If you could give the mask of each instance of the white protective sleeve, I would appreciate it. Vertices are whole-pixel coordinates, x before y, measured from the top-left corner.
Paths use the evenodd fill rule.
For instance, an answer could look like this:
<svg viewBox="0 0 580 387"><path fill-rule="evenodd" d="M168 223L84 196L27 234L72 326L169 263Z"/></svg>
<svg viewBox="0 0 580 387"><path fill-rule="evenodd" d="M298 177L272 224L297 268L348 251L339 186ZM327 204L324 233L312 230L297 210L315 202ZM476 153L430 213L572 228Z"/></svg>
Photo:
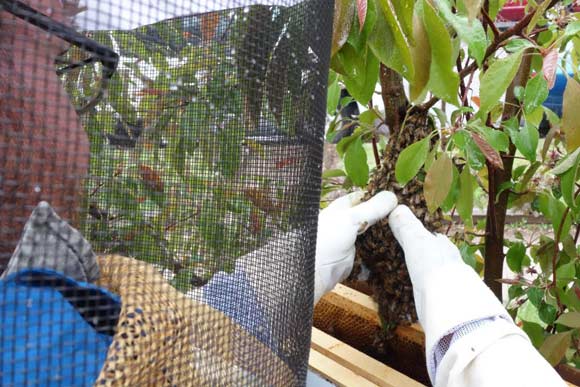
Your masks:
<svg viewBox="0 0 580 387"><path fill-rule="evenodd" d="M389 222L395 236L403 248L412 283L418 317L425 333L427 365L431 379L436 387L490 386L565 386L563 381L550 365L534 348L524 332L516 326L503 306L474 270L463 262L459 251L446 236L430 234L406 206L398 206L390 215ZM470 330L453 341L438 364L435 355L442 340L459 331L467 324L493 318L493 323L487 323Z"/></svg>

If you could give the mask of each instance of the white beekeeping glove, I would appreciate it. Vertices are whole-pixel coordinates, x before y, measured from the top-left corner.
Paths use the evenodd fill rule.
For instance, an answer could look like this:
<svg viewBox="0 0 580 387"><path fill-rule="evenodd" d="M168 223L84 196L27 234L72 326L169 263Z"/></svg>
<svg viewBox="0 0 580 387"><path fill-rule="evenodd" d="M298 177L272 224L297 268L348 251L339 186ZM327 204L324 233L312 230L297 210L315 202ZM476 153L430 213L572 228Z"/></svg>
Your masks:
<svg viewBox="0 0 580 387"><path fill-rule="evenodd" d="M397 205L397 197L391 192L384 191L377 194L368 201L361 203L364 193L360 192L352 193L336 200L321 212L319 216L315 268L315 284L314 303L316 304L323 295L334 288L337 283L343 280L350 274L354 262L356 237L370 226L387 216Z"/></svg>

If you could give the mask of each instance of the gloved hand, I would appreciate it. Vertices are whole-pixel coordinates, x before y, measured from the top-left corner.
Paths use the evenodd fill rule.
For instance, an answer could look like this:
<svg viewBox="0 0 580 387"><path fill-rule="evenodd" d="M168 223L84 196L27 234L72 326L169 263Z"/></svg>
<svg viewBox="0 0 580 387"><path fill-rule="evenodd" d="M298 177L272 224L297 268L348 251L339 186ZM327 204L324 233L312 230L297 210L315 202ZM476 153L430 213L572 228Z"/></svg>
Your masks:
<svg viewBox="0 0 580 387"><path fill-rule="evenodd" d="M463 262L458 248L445 236L429 232L407 207L402 205L393 210L389 218L389 223L395 237L403 249L407 266L413 287L417 315L425 333L428 369L432 370L434 348L442 338L451 333L457 328L467 323L485 319L501 317L508 322L512 321L503 306L472 268ZM498 335L516 334L526 337L514 324L508 324L508 329L494 333ZM473 358L485 345L478 346L474 344L469 356L465 355L463 359ZM485 340L494 341L487 336Z"/></svg>
<svg viewBox="0 0 580 387"><path fill-rule="evenodd" d="M334 288L337 283L345 279L351 273L355 255L355 243L357 235L365 231L369 227L388 215L397 206L397 197L391 192L384 191L377 194L368 201L361 203L364 193L360 192L351 193L334 201L319 214L315 270L315 284L314 303L316 304L323 295Z"/></svg>

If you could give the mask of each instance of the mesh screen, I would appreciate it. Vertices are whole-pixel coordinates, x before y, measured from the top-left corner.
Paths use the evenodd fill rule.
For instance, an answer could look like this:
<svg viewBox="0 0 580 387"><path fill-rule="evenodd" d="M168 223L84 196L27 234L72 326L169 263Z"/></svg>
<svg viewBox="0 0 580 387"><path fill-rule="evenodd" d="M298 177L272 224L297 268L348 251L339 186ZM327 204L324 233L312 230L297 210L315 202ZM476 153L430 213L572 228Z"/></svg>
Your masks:
<svg viewBox="0 0 580 387"><path fill-rule="evenodd" d="M32 0L24 1L0 0L0 346L0 386L51 386L112 385L141 386L238 385L300 385L305 379L310 339L314 259L333 2L326 0L189 0Z"/></svg>

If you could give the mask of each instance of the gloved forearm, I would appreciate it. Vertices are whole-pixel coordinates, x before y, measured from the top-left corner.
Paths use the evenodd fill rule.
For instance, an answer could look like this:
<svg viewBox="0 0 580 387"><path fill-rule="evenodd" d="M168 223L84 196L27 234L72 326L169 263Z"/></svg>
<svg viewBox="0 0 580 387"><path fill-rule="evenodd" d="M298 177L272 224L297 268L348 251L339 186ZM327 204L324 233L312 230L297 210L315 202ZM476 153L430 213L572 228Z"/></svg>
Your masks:
<svg viewBox="0 0 580 387"><path fill-rule="evenodd" d="M451 347L439 366L435 386L457 387L470 386L479 387L512 386L541 387L566 387L565 383L556 372L535 349L530 342L513 323L503 320L496 320L493 324L487 325L457 341Z"/></svg>
<svg viewBox="0 0 580 387"><path fill-rule="evenodd" d="M399 206L390 215L389 222L394 234L404 251L406 261L413 287L417 313L425 333L427 365L431 379L436 386L472 386L464 381L468 378L477 386L513 385L515 383L488 383L492 375L519 374L514 370L502 372L506 367L510 367L511 359L521 356L534 360L538 367L535 371L561 382L549 365L532 346L524 332L515 325L503 306L472 268L464 263L456 246L446 236L431 234L406 206ZM496 346L505 350L501 356L483 356L488 351L493 351ZM514 349L504 348L502 342L507 341L521 343ZM478 375L483 378L477 383L473 375Z"/></svg>

